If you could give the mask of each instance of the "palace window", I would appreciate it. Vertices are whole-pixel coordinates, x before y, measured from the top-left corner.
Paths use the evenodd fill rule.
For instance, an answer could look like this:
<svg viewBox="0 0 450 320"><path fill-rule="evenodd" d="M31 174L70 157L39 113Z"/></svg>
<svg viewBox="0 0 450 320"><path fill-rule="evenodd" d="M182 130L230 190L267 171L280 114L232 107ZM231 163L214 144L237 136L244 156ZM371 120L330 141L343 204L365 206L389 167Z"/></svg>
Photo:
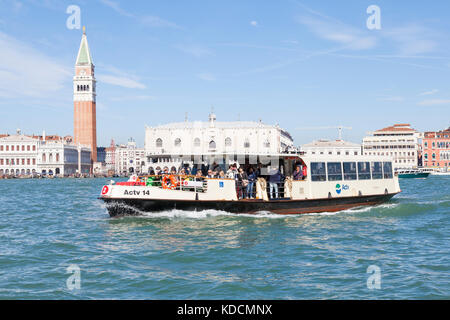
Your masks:
<svg viewBox="0 0 450 320"><path fill-rule="evenodd" d="M194 142L194 146L197 147L201 146L200 145L200 139L199 138L195 138Z"/></svg>
<svg viewBox="0 0 450 320"><path fill-rule="evenodd" d="M209 149L215 149L216 148L216 144L215 141L211 140L209 144Z"/></svg>
<svg viewBox="0 0 450 320"><path fill-rule="evenodd" d="M232 145L232 141L231 138L227 137L225 140L225 146L231 146Z"/></svg>
<svg viewBox="0 0 450 320"><path fill-rule="evenodd" d="M266 148L270 148L270 144L269 140L266 140L264 143L264 147Z"/></svg>
<svg viewBox="0 0 450 320"><path fill-rule="evenodd" d="M250 143L247 139L244 143L244 148L250 148Z"/></svg>
<svg viewBox="0 0 450 320"><path fill-rule="evenodd" d="M161 138L158 138L156 141L156 146L157 148L161 148L163 146L163 142Z"/></svg>
<svg viewBox="0 0 450 320"><path fill-rule="evenodd" d="M177 147L181 146L181 140L182 139L179 138L175 139L174 143L175 147Z"/></svg>

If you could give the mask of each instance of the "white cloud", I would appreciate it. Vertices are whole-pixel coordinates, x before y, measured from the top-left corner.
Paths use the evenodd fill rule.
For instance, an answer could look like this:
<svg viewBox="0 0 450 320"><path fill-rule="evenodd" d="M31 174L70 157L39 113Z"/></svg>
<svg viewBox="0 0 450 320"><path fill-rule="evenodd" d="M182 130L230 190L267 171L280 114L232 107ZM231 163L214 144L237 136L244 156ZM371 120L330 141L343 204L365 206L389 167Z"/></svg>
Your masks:
<svg viewBox="0 0 450 320"><path fill-rule="evenodd" d="M431 89L433 90L423 92L418 95L424 96L422 95L432 95L437 93L438 92L440 91L437 89Z"/></svg>
<svg viewBox="0 0 450 320"><path fill-rule="evenodd" d="M200 58L212 55L212 51L209 49L205 47L198 45L178 45L174 47L181 51L191 55L197 58Z"/></svg>
<svg viewBox="0 0 450 320"><path fill-rule="evenodd" d="M436 39L438 35L435 31L418 25L410 24L405 26L401 27L383 30L382 34L390 39L395 42L395 46L397 46L400 55L415 55L432 52L437 48L438 44Z"/></svg>
<svg viewBox="0 0 450 320"><path fill-rule="evenodd" d="M106 75L102 74L97 76L97 78L99 81L113 85L119 86L127 88L138 89L145 89L146 87L145 85L141 83L136 80L126 77L113 75Z"/></svg>
<svg viewBox="0 0 450 320"><path fill-rule="evenodd" d="M109 98L109 100L114 101L139 101L154 100L155 98L154 96L144 95L134 95L132 96L127 96L113 97Z"/></svg>
<svg viewBox="0 0 450 320"><path fill-rule="evenodd" d="M368 35L368 34L357 29L338 22L334 20L328 19L309 17L304 16L297 18L298 22L306 26L314 33L320 37L327 40L344 45L349 49L356 50L360 50L369 49L375 47L378 40L373 36Z"/></svg>
<svg viewBox="0 0 450 320"><path fill-rule="evenodd" d="M109 7L115 11L119 14L126 17L136 19L140 23L146 26L155 27L164 27L178 29L182 29L177 24L153 15L148 15L142 16L136 15L125 10L121 8L119 3L115 1L109 0L100 0L103 4Z"/></svg>
<svg viewBox="0 0 450 320"><path fill-rule="evenodd" d="M390 97L386 97L378 99L379 101L394 102L401 102L405 100L405 98L400 96L392 96Z"/></svg>
<svg viewBox="0 0 450 320"><path fill-rule="evenodd" d="M55 61L55 59L47 56L28 45L0 31L0 71L0 96L4 98L44 97L54 94L63 88L66 84L68 85L73 75L71 69Z"/></svg>
<svg viewBox="0 0 450 320"><path fill-rule="evenodd" d="M251 21L250 24L251 26L256 27L258 26L258 22L256 21Z"/></svg>
<svg viewBox="0 0 450 320"><path fill-rule="evenodd" d="M208 81L215 81L216 79L216 78L213 74L209 73L200 73L202 74L198 74L197 77L203 80Z"/></svg>
<svg viewBox="0 0 450 320"><path fill-rule="evenodd" d="M423 106L429 106L442 105L446 105L450 104L450 99L428 99L430 100L425 100L418 103L418 105Z"/></svg>

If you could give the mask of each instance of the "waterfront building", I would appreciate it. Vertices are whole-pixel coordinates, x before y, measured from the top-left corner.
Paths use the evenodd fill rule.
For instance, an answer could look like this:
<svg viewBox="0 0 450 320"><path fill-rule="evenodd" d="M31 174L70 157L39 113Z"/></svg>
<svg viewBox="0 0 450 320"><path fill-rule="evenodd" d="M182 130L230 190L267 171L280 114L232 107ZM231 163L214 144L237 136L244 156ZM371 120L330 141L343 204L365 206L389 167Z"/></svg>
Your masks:
<svg viewBox="0 0 450 320"><path fill-rule="evenodd" d="M7 175L29 175L37 173L38 168L37 164L39 140L22 134L20 130L17 130L17 133L13 135L3 135L0 139L0 176Z"/></svg>
<svg viewBox="0 0 450 320"><path fill-rule="evenodd" d="M105 154L106 152L105 159L105 167L107 172L113 171L111 172L115 173L116 153L116 146L113 139L112 139L109 147L105 148Z"/></svg>
<svg viewBox="0 0 450 320"><path fill-rule="evenodd" d="M393 165L395 169L409 169L417 167L419 165L419 161L421 146L421 141L423 134L412 128L410 124L394 124L394 125L369 133L372 136L368 136L363 139L363 149L364 155L369 155L390 156L393 160Z"/></svg>
<svg viewBox="0 0 450 320"><path fill-rule="evenodd" d="M75 75L73 79L74 118L74 140L75 144L88 145L91 150L91 158L92 162L97 162L97 144L96 121L96 80L94 74L94 65L91 57L84 26L83 33L75 65Z"/></svg>
<svg viewBox="0 0 450 320"><path fill-rule="evenodd" d="M146 161L144 148L137 148L136 143L131 137L126 145L121 145L114 147L115 151L115 158L114 162L115 166L115 173L120 175L139 174L145 172L145 163Z"/></svg>
<svg viewBox="0 0 450 320"><path fill-rule="evenodd" d="M69 143L62 138L57 137L48 139L50 138L44 136L42 140L40 141L38 149L38 172L43 175L57 175L66 176L73 175L77 173L84 174L89 174L91 171L91 148L87 146L76 145L71 143Z"/></svg>
<svg viewBox="0 0 450 320"><path fill-rule="evenodd" d="M422 142L423 156L423 165L426 167L442 168L446 168L450 167L450 127L446 129L436 132L425 132Z"/></svg>
<svg viewBox="0 0 450 320"><path fill-rule="evenodd" d="M333 141L322 139L301 146L301 150L307 154L314 155L347 156L352 155L362 155L362 146L359 144L349 142L342 140L335 140Z"/></svg>
<svg viewBox="0 0 450 320"><path fill-rule="evenodd" d="M187 159L198 156L205 156L226 155L230 156L230 161L236 161L231 155L238 155L277 154L281 152L294 151L293 140L290 134L277 125L268 125L261 122L245 121L238 121L226 122L216 121L216 114L210 113L208 121L201 121L170 123L153 127L147 126L145 130L145 153L147 158L148 170L160 168L165 166L178 168Z"/></svg>
<svg viewBox="0 0 450 320"><path fill-rule="evenodd" d="M81 146L71 143L71 137L67 136L63 138L55 135L46 136L44 132L41 136L35 135L30 136L22 134L19 129L15 135L4 135L0 140L0 176L7 175L19 176L40 174L45 175L70 175L78 172L86 174L90 172L91 168L91 159L90 148L86 146Z"/></svg>

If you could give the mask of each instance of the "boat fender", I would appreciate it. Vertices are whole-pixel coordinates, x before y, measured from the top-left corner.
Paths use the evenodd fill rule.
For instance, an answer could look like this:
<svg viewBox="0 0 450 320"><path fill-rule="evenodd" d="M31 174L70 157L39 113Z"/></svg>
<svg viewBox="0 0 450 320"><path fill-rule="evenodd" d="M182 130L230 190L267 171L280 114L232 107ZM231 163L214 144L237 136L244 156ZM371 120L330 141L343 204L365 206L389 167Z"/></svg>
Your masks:
<svg viewBox="0 0 450 320"><path fill-rule="evenodd" d="M172 190L176 188L177 184L177 179L172 175L165 175L163 178L162 183L163 189L170 189ZM170 182L170 184L167 183Z"/></svg>

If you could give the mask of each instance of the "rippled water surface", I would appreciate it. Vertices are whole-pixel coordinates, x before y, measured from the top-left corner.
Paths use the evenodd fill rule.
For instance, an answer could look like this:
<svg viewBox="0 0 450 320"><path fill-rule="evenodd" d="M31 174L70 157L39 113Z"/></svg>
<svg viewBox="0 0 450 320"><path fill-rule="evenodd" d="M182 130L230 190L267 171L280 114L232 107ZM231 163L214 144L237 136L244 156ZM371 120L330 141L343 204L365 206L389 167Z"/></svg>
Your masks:
<svg viewBox="0 0 450 320"><path fill-rule="evenodd" d="M218 211L194 212L171 211L142 217L109 218L105 207L97 198L104 179L0 180L0 299L103 299L107 298L132 299L345 299L351 298L372 299L450 299L450 177L430 177L426 179L400 180L403 192L386 204L340 212L286 217L262 213L256 216L237 216ZM72 273L67 273L67 266L78 265L81 271L81 289L69 290L65 282ZM381 270L381 289L368 289L367 282L369 275L366 268L376 264Z"/></svg>

